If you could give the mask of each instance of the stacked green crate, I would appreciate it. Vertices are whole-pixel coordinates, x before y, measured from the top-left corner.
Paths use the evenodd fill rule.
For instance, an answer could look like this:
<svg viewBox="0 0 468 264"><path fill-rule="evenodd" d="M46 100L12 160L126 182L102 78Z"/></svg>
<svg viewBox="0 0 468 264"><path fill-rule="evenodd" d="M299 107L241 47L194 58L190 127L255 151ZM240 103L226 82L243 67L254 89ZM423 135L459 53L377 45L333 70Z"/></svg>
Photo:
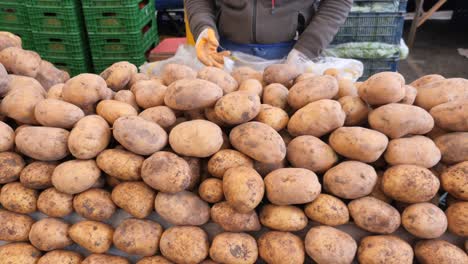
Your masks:
<svg viewBox="0 0 468 264"><path fill-rule="evenodd" d="M112 64L119 61L128 61L138 66L145 62L148 52L159 42L155 12L154 0L82 0L83 9L95 71L99 73Z"/></svg>
<svg viewBox="0 0 468 264"><path fill-rule="evenodd" d="M81 4L79 0L29 0L28 7L28 12L34 39L35 49L44 59L54 63L56 67L61 68L69 72L72 76L81 73L92 71L89 47L81 8Z"/></svg>
<svg viewBox="0 0 468 264"><path fill-rule="evenodd" d="M11 0L0 0L0 31L7 31L15 34L21 37L23 46L23 48L31 50L34 46L28 15L27 8L25 1Z"/></svg>

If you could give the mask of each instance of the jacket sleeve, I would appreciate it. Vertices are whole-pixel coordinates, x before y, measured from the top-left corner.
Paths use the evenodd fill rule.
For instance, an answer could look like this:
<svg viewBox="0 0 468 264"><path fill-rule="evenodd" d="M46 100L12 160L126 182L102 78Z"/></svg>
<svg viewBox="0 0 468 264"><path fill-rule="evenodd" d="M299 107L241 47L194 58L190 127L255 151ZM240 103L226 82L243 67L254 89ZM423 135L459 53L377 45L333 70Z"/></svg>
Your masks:
<svg viewBox="0 0 468 264"><path fill-rule="evenodd" d="M201 32L207 27L211 27L217 32L216 26L215 11L215 0L184 0L184 4L187 15L189 22L190 28L195 39L196 40Z"/></svg>
<svg viewBox="0 0 468 264"><path fill-rule="evenodd" d="M311 21L296 43L295 48L311 59L319 56L322 52L331 42L338 31L340 26L345 22L352 5L353 0L322 0L316 14Z"/></svg>

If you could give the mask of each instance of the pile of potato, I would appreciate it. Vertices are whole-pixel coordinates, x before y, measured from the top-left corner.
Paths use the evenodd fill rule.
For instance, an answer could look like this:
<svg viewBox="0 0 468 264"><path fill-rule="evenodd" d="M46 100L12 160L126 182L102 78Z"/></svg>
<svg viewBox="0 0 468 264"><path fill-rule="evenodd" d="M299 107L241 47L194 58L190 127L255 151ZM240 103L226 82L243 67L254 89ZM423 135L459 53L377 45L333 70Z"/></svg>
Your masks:
<svg viewBox="0 0 468 264"><path fill-rule="evenodd" d="M100 74L81 74L70 79L42 73L42 66L50 66L33 52L23 50L5 33L0 35L0 111L3 116L0 122L0 240L10 242L0 246L0 263L43 264L126 264L131 262L125 256L138 256L137 264L186 263L224 263L229 264L260 263L283 264L308 263L409 263L468 264L467 241L464 249L441 238L449 233L459 241L468 238L468 80L460 78L446 79L438 74L425 76L408 85L400 74L391 72L375 74L363 83L356 83L337 77L334 69L327 70L323 76L300 72L288 65L271 65L263 73L242 66L230 73L209 66L197 72L184 65L168 64L157 79L137 72L136 66L126 62L117 62ZM366 234L358 239L343 231L342 226L356 226ZM123 210L125 216L122 221L113 221ZM439 206L440 196L445 204Z"/></svg>

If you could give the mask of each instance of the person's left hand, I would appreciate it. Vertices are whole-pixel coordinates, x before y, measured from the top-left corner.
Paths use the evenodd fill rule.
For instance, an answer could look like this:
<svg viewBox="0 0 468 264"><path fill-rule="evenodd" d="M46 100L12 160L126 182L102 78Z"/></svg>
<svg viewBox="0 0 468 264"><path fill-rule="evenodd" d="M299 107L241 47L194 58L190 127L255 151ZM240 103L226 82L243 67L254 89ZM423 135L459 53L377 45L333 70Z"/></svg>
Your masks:
<svg viewBox="0 0 468 264"><path fill-rule="evenodd" d="M212 66L220 68L223 68L224 64L224 56L229 56L231 52L227 51L217 52L219 45L218 39L216 37L215 31L211 28L206 28L202 32L198 38L195 46L198 59L207 66Z"/></svg>

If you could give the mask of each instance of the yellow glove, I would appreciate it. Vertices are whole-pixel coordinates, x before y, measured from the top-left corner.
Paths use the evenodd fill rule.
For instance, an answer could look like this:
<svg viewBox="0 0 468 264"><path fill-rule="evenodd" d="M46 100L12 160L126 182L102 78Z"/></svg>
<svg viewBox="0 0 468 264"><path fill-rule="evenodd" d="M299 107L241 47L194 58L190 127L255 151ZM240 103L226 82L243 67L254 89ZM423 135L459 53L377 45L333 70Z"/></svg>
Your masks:
<svg viewBox="0 0 468 264"><path fill-rule="evenodd" d="M229 56L231 52L227 51L223 51L218 53L217 50L219 43L216 37L215 31L211 28L206 28L208 29L203 30L198 38L195 46L198 59L207 66L212 66L220 68L223 68L224 64L224 56Z"/></svg>

